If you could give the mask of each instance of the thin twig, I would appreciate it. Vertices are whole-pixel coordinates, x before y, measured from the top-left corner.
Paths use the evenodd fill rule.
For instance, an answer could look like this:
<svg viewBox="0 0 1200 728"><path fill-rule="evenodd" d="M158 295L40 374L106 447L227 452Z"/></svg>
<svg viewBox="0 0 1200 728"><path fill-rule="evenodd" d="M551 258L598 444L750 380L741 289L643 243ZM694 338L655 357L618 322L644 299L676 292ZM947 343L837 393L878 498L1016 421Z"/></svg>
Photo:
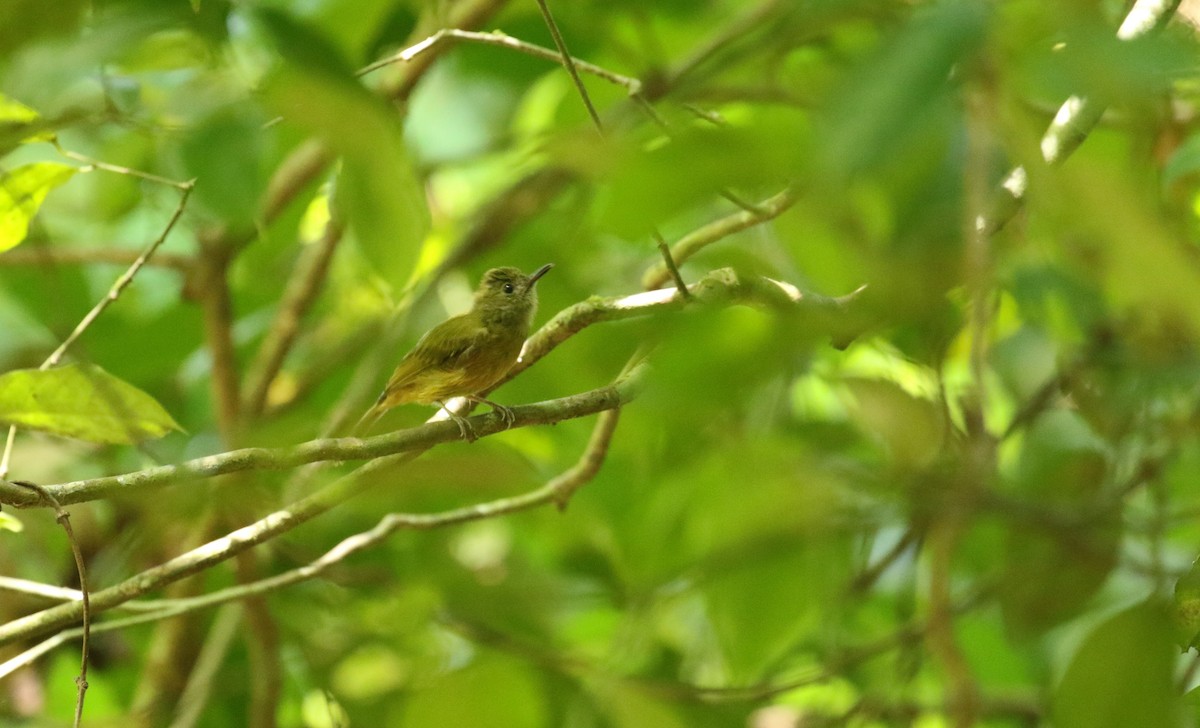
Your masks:
<svg viewBox="0 0 1200 728"><path fill-rule="evenodd" d="M176 188L182 192L190 191L196 180L182 182L120 165L112 164L62 147L56 138L51 141L58 152L68 158L83 163L89 167L134 177Z"/></svg>
<svg viewBox="0 0 1200 728"><path fill-rule="evenodd" d="M555 502L560 511L565 510L573 494L596 476L607 455L611 440L619 419L620 409L615 408L600 413L588 443L577 463L551 481L549 485L556 493Z"/></svg>
<svg viewBox="0 0 1200 728"><path fill-rule="evenodd" d="M562 63L562 56L559 52L515 38L497 30L487 33L453 29L443 29L414 45L365 67L358 72L360 76L398 62L407 63L436 46L448 41L462 41L511 49L535 57L557 63ZM630 95L640 94L643 85L640 80L617 73L571 56L570 61L577 70L597 77L626 89Z"/></svg>
<svg viewBox="0 0 1200 728"><path fill-rule="evenodd" d="M325 280L334 253L343 236L344 227L332 218L327 225L320 241L306 247L299 257L284 293L274 320L259 349L257 357L249 367L245 389L247 393L243 405L243 415L248 418L257 417L264 409L270 388L298 334L301 320L316 299Z"/></svg>
<svg viewBox="0 0 1200 728"><path fill-rule="evenodd" d="M754 211L743 210L719 219L690 232L678 240L671 248L671 256L674 263L681 264L705 248L733 234L776 218L795 204L798 195L795 189L790 187L754 205ZM642 283L646 288L653 288L661 286L674 278L667 264L663 262L654 266L644 274Z"/></svg>
<svg viewBox="0 0 1200 728"><path fill-rule="evenodd" d="M561 57L561 62L569 74L597 130L603 133L603 126L598 113L590 98L566 45L565 40L549 8L546 0L536 0L544 21L550 32Z"/></svg>
<svg viewBox="0 0 1200 728"><path fill-rule="evenodd" d="M176 715L169 728L191 728L196 725L212 693L213 683L230 648L238 634L238 628L242 619L243 610L240 605L228 605L217 613L178 702Z"/></svg>
<svg viewBox="0 0 1200 728"><path fill-rule="evenodd" d="M231 295L228 280L228 272L232 259L232 251L220 240L206 240L202 237L198 276L191 286L192 295L198 296L203 314L205 337L210 354L211 390L215 402L218 429L224 442L233 443L240 420L240 401L235 348L232 336L233 316Z"/></svg>
<svg viewBox="0 0 1200 728"><path fill-rule="evenodd" d="M181 194L180 199L162 232L114 283L108 292L83 318L75 328L49 357L43 363L38 369L46 370L59 364L64 354L110 304L116 301L123 291L131 282L147 261L165 241L181 217L194 186L194 179L180 185Z"/></svg>
<svg viewBox="0 0 1200 728"><path fill-rule="evenodd" d="M656 229L651 233L662 258L662 264L669 273L672 281L680 295L685 300L691 300L691 295L674 259L672 252L668 244L659 231Z"/></svg>
<svg viewBox="0 0 1200 728"><path fill-rule="evenodd" d="M80 583L82 627L81 665L79 674L76 678L77 693L73 725L77 728L81 724L84 701L88 687L87 676L90 655L91 609L85 562L79 545L70 522L69 514L54 497L41 486L23 481L17 481L18 485L35 491L42 498L53 504L56 520L61 526L66 534L75 562Z"/></svg>
<svg viewBox="0 0 1200 728"><path fill-rule="evenodd" d="M853 580L850 585L850 590L854 592L863 592L871 588L883 573L888 569L911 547L918 541L918 535L916 530L910 526L889 550L874 564L869 565L857 576Z"/></svg>
<svg viewBox="0 0 1200 728"><path fill-rule="evenodd" d="M181 194L179 202L160 235L138 256L124 273L118 277L104 297L88 312L74 329L40 366L39 370L46 370L58 364L68 349L107 308L118 299L120 295L150 258L165 241L182 215L194 186L194 179L184 183L178 183ZM0 478L6 477L9 471L9 465L17 427L10 426L3 454L0 458Z"/></svg>
<svg viewBox="0 0 1200 728"><path fill-rule="evenodd" d="M83 627L65 629L0 664L0 679L7 677L16 671L31 664L43 655L63 644L83 635ZM107 621L91 626L90 633L97 634L127 629L134 626L159 622L183 614L187 609L181 608L159 610L124 618Z"/></svg>
<svg viewBox="0 0 1200 728"><path fill-rule="evenodd" d="M82 600L83 595L80 590L7 576L0 576L0 590L35 596L59 602L74 601ZM133 612L154 612L166 610L178 606L176 599L151 599L126 602L121 605L120 609Z"/></svg>

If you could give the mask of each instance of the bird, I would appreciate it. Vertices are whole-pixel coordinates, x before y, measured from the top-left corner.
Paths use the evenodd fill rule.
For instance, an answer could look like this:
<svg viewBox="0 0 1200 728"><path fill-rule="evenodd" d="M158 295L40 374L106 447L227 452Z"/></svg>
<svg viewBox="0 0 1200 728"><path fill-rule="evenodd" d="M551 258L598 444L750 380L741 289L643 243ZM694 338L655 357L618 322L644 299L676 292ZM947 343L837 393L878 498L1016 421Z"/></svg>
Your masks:
<svg viewBox="0 0 1200 728"><path fill-rule="evenodd" d="M536 282L554 266L546 263L528 276L516 267L498 267L486 271L475 293L471 310L448 319L426 332L399 363L376 401L352 429L355 436L365 434L390 408L409 403L432 404L444 409L447 399L462 396L473 402L488 404L510 427L515 418L511 410L478 395L499 381L517 360L531 328L537 306ZM469 441L475 439L473 428L466 419L446 409L447 414L456 422L463 438Z"/></svg>

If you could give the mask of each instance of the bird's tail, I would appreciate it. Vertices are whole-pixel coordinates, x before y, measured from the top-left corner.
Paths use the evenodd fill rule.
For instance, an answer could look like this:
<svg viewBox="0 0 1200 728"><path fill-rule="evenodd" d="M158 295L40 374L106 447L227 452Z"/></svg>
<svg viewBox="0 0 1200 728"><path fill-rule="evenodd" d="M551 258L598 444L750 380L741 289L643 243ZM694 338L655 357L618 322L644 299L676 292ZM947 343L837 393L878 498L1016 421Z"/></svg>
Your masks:
<svg viewBox="0 0 1200 728"><path fill-rule="evenodd" d="M378 421L388 409L383 402L382 396L372 407L368 409L352 428L351 432L351 436L356 437L364 436Z"/></svg>

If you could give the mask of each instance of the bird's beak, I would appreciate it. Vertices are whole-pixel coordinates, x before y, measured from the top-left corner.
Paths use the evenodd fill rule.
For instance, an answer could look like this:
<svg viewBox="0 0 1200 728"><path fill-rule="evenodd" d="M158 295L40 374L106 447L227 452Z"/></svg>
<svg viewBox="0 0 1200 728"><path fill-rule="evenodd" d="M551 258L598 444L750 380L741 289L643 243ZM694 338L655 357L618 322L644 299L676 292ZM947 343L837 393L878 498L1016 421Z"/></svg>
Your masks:
<svg viewBox="0 0 1200 728"><path fill-rule="evenodd" d="M525 286L525 290L530 290L541 277L554 267L553 264L545 264L534 272L528 279Z"/></svg>

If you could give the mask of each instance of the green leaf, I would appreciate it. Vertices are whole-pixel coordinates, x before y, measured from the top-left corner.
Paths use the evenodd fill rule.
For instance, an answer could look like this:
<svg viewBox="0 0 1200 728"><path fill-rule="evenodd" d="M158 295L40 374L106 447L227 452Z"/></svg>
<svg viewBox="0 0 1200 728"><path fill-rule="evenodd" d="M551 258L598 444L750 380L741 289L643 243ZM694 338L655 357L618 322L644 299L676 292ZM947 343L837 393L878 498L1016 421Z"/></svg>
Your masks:
<svg viewBox="0 0 1200 728"><path fill-rule="evenodd" d="M54 135L52 131L38 131L49 125L35 110L5 95L0 92L0 153L6 153L20 143L30 141L44 141L52 139Z"/></svg>
<svg viewBox="0 0 1200 728"><path fill-rule="evenodd" d="M830 105L825 127L827 139L818 147L822 157L833 169L852 174L882 163L904 138L918 132L935 100L947 94L952 69L973 51L984 36L988 17L987 6L977 3L948 1L929 4L914 15L906 28L896 35L880 55L848 79Z"/></svg>
<svg viewBox="0 0 1200 728"><path fill-rule="evenodd" d="M929 465L942 452L946 419L934 400L914 395L897 383L889 380L860 377L847 377L841 380L853 396L856 406L851 409L853 418L863 431L880 442L897 465L907 468L919 468Z"/></svg>
<svg viewBox="0 0 1200 728"><path fill-rule="evenodd" d="M1172 644L1171 623L1165 610L1158 604L1151 602L1136 605L1117 614L1095 628L1078 648L1056 692L1053 707L1053 723L1058 728L1126 728L1130 726L1152 726L1163 728L1181 725L1178 695L1174 687L1173 672L1175 648Z"/></svg>
<svg viewBox="0 0 1200 728"><path fill-rule="evenodd" d="M1074 520L1068 515L1051 526L1016 520L1008 530L999 596L1005 623L1017 635L1037 634L1075 616L1101 587L1116 564L1121 533L1119 512L1094 513L1108 467L1106 445L1077 413L1065 410L1053 410L1039 417L1023 441L1014 484L1027 502L1033 502L1053 513L1070 514L1093 512L1086 520Z"/></svg>
<svg viewBox="0 0 1200 728"><path fill-rule="evenodd" d="M22 166L0 177L0 253L16 246L26 238L29 225L50 190L66 182L78 170L67 165L48 162L39 162Z"/></svg>
<svg viewBox="0 0 1200 728"><path fill-rule="evenodd" d="M285 122L297 124L318 136L343 158L336 197L364 254L381 276L394 283L406 281L416 263L420 245L429 229L430 219L423 188L406 151L401 123L393 108L359 84L345 65L337 63L337 53L324 39L281 15L263 12L259 17L267 34L275 40L286 62L264 79L263 92L270 106L284 117Z"/></svg>
<svg viewBox="0 0 1200 728"><path fill-rule="evenodd" d="M262 134L260 120L249 115L236 113L233 109L223 108L193 127L181 147L182 159L189 175L197 180L195 191L197 200L227 221L237 224L249 225L258 211L258 201L267 182L262 162L269 145L268 137ZM229 164L230 159L239 159L239 164Z"/></svg>
<svg viewBox="0 0 1200 728"><path fill-rule="evenodd" d="M466 667L448 671L431 681L408 702L403 724L415 726L473 726L477 728L521 728L548 725L544 701L540 697L538 683L525 664L504 656L483 652Z"/></svg>
<svg viewBox="0 0 1200 728"><path fill-rule="evenodd" d="M744 188L779 187L804 168L811 136L807 117L796 113L758 113L744 123L720 128L701 126L683 128L668 140L648 150L591 138L576 139L557 148L580 172L598 177L610 177L610 185L599 206L600 226L628 239L644 237L659 225L698 203L709 200L726 187Z"/></svg>
<svg viewBox="0 0 1200 728"><path fill-rule="evenodd" d="M38 118L37 112L23 104L0 93L0 123L19 122L28 122Z"/></svg>
<svg viewBox="0 0 1200 728"><path fill-rule="evenodd" d="M171 430L183 430L158 402L145 392L93 365L73 364L49 370L14 370L0 376L0 423L48 432L53 434L106 444L131 444L147 439L162 437Z"/></svg>

